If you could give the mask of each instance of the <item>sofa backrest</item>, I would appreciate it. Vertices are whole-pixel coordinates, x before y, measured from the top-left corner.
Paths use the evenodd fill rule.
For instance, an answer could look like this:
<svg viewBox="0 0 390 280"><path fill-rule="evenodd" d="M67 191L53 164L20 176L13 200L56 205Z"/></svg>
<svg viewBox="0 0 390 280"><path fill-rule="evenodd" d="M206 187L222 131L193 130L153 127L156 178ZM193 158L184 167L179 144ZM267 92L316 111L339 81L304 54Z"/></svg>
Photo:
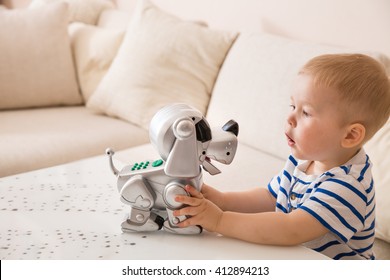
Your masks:
<svg viewBox="0 0 390 280"><path fill-rule="evenodd" d="M344 48L292 40L273 35L248 33L242 32L234 43L224 62L214 87L208 110L207 117L211 124L219 124L224 122L227 117L235 119L241 126L239 138L241 142L281 158L286 158L289 152L284 133L287 114L290 109L290 91L293 81L302 65L313 57L321 54L334 53L365 52L359 49ZM382 62L390 72L390 60L382 54L366 52Z"/></svg>

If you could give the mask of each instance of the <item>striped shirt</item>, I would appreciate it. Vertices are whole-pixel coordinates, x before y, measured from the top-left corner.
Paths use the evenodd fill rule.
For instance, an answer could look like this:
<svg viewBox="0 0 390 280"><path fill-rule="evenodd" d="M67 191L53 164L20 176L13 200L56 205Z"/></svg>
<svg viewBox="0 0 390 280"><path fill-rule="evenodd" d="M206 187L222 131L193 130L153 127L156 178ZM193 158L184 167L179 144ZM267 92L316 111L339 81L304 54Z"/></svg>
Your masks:
<svg viewBox="0 0 390 280"><path fill-rule="evenodd" d="M297 160L293 156L289 157L283 170L269 182L268 189L276 199L276 211L288 213L296 209L304 210L314 217L329 230L327 234L317 239L307 242L305 246L322 253L334 259L375 259L372 249L375 236L375 193L373 179L371 173L372 164L362 148L353 158L343 165L331 169L320 175L308 175L304 173L311 162Z"/></svg>

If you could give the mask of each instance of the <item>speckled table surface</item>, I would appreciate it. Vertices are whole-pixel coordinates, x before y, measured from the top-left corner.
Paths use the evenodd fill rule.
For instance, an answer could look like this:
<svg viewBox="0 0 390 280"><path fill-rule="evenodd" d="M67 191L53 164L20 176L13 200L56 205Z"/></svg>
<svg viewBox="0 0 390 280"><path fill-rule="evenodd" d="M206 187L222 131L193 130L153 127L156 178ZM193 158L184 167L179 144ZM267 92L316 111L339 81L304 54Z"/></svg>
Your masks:
<svg viewBox="0 0 390 280"><path fill-rule="evenodd" d="M0 178L0 259L163 259L324 259L325 257L313 251L300 246L286 247L255 245L204 231L201 235L187 236L177 235L162 231L143 233L122 233L120 225L128 210L126 205L120 202L115 179L108 167L107 159L103 156L8 177Z"/></svg>

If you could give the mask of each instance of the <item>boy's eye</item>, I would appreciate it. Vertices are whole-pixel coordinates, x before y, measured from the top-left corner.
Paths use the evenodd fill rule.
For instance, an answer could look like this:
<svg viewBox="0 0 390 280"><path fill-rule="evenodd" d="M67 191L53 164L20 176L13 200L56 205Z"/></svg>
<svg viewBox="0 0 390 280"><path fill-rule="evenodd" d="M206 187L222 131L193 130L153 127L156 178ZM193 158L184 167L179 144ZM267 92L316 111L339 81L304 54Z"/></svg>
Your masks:
<svg viewBox="0 0 390 280"><path fill-rule="evenodd" d="M295 110L295 105L290 105L291 110Z"/></svg>
<svg viewBox="0 0 390 280"><path fill-rule="evenodd" d="M302 112L305 117L311 116L310 115L307 111L303 110Z"/></svg>

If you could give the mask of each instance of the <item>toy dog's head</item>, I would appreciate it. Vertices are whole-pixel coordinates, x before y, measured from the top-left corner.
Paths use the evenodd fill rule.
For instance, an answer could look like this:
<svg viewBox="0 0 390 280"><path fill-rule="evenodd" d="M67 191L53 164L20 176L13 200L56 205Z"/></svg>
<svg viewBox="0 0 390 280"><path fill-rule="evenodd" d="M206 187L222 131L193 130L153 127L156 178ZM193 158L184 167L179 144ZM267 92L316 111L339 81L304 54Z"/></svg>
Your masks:
<svg viewBox="0 0 390 280"><path fill-rule="evenodd" d="M235 156L237 145L237 138L239 127L235 121L231 120L225 124L222 128L211 129L207 121L199 111L185 104L177 103L165 107L156 113L151 122L149 130L150 138L151 142L155 147L164 161L166 161L165 168L165 173L170 176L183 178L194 177L198 175L200 171L200 166L213 175L221 172L210 161L215 160L224 164L230 164Z"/></svg>

